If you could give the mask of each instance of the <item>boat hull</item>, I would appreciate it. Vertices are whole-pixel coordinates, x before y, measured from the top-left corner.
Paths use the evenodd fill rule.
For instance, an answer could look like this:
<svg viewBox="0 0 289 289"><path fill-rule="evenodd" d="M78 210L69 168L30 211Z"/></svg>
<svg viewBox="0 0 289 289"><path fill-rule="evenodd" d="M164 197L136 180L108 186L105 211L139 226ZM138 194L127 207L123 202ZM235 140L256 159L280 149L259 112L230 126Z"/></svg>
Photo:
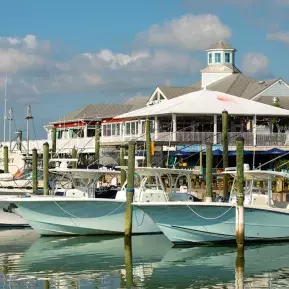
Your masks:
<svg viewBox="0 0 289 289"><path fill-rule="evenodd" d="M230 242L236 240L235 233L235 215L236 211L235 207L227 203L195 203L173 204L150 204L136 203L135 206L140 208L153 219L169 240L175 244L198 243L213 243ZM245 206L245 239L249 241L261 241L284 240L289 240L289 210L284 209L264 208L249 206Z"/></svg>
<svg viewBox="0 0 289 289"><path fill-rule="evenodd" d="M105 199L70 200L66 200L62 198L56 199L50 201L24 200L21 202L16 202L17 207L16 211L27 220L30 225L41 235L45 235L49 236L56 235L94 235L117 234L124 234L125 202ZM133 217L132 234L139 234L162 233L157 225L141 210L134 208L133 213Z"/></svg>
<svg viewBox="0 0 289 289"><path fill-rule="evenodd" d="M8 206L7 202L4 202L0 201L0 228L6 227L11 228L16 227L14 228L29 227L29 225L27 221L21 216L12 211L8 212L6 212L2 209L9 207Z"/></svg>

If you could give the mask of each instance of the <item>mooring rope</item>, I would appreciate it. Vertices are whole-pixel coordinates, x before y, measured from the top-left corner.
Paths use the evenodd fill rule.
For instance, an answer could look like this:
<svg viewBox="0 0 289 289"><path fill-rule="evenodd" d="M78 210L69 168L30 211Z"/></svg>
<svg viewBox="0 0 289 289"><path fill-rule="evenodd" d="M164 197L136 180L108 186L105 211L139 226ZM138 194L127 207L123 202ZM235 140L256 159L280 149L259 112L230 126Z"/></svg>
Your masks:
<svg viewBox="0 0 289 289"><path fill-rule="evenodd" d="M114 213L115 212L125 204L125 202L122 202L118 207L109 213L105 215L98 217L93 218L96 219L97 219L105 217L110 215ZM55 201L53 202L63 211L67 214L71 216L71 217L78 218L80 218L68 212L64 209Z"/></svg>
<svg viewBox="0 0 289 289"><path fill-rule="evenodd" d="M202 216L196 212L188 205L187 206L195 215L203 219L208 220L213 220L218 219L225 215L226 214L227 214L234 206L235 208L234 203L229 209L222 214L216 217L211 218Z"/></svg>
<svg viewBox="0 0 289 289"><path fill-rule="evenodd" d="M144 221L145 216L145 212L143 212L143 214L142 219L140 225L138 222L137 213L136 215L136 210L135 208L134 213L135 217L137 226L139 227L142 226L142 225Z"/></svg>

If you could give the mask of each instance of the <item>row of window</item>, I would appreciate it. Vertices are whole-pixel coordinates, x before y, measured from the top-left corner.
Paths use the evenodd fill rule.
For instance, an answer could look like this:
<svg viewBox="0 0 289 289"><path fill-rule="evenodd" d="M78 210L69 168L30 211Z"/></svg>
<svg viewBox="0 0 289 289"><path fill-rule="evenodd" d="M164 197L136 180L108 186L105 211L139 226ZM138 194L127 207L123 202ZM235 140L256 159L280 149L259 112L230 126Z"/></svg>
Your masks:
<svg viewBox="0 0 289 289"><path fill-rule="evenodd" d="M213 63L213 55L214 57L214 62L217 63L221 63L221 53L209 53L209 63ZM225 53L225 62L227 63L231 63L231 53Z"/></svg>

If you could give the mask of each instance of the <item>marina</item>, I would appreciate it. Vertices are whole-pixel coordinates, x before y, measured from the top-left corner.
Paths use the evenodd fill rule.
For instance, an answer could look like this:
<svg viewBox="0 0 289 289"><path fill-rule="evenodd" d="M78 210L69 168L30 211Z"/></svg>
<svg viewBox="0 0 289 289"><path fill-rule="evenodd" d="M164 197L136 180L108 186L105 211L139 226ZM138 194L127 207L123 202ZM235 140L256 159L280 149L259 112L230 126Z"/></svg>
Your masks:
<svg viewBox="0 0 289 289"><path fill-rule="evenodd" d="M158 289L168 288L203 289L289 288L289 92L288 53L289 33L287 0L257 1L250 0L222 1L211 0L193 1L96 1L88 0L84 3L57 1L41 2L33 1L3 1L0 30L0 101L2 109L0 127L0 288L7 289L41 288L46 289L110 289L129 288Z"/></svg>

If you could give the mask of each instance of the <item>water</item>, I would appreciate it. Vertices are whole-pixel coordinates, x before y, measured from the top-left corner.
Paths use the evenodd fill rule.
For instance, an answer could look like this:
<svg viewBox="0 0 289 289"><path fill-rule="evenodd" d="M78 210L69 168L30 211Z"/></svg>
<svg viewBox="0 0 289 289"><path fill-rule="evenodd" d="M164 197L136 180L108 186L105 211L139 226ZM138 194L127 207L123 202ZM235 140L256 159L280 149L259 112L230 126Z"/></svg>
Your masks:
<svg viewBox="0 0 289 289"><path fill-rule="evenodd" d="M134 236L132 240L132 265L129 261L130 251L124 251L124 241L122 237L81 237L59 238L38 238L33 230L0 230L0 288L57 288L61 289L116 288L128 288L127 283L133 282L132 288L289 288L289 243L279 243L248 246L245 252L244 280L242 277L242 267L236 271L236 251L234 246L207 246L188 248L172 248L170 242L162 235Z"/></svg>

